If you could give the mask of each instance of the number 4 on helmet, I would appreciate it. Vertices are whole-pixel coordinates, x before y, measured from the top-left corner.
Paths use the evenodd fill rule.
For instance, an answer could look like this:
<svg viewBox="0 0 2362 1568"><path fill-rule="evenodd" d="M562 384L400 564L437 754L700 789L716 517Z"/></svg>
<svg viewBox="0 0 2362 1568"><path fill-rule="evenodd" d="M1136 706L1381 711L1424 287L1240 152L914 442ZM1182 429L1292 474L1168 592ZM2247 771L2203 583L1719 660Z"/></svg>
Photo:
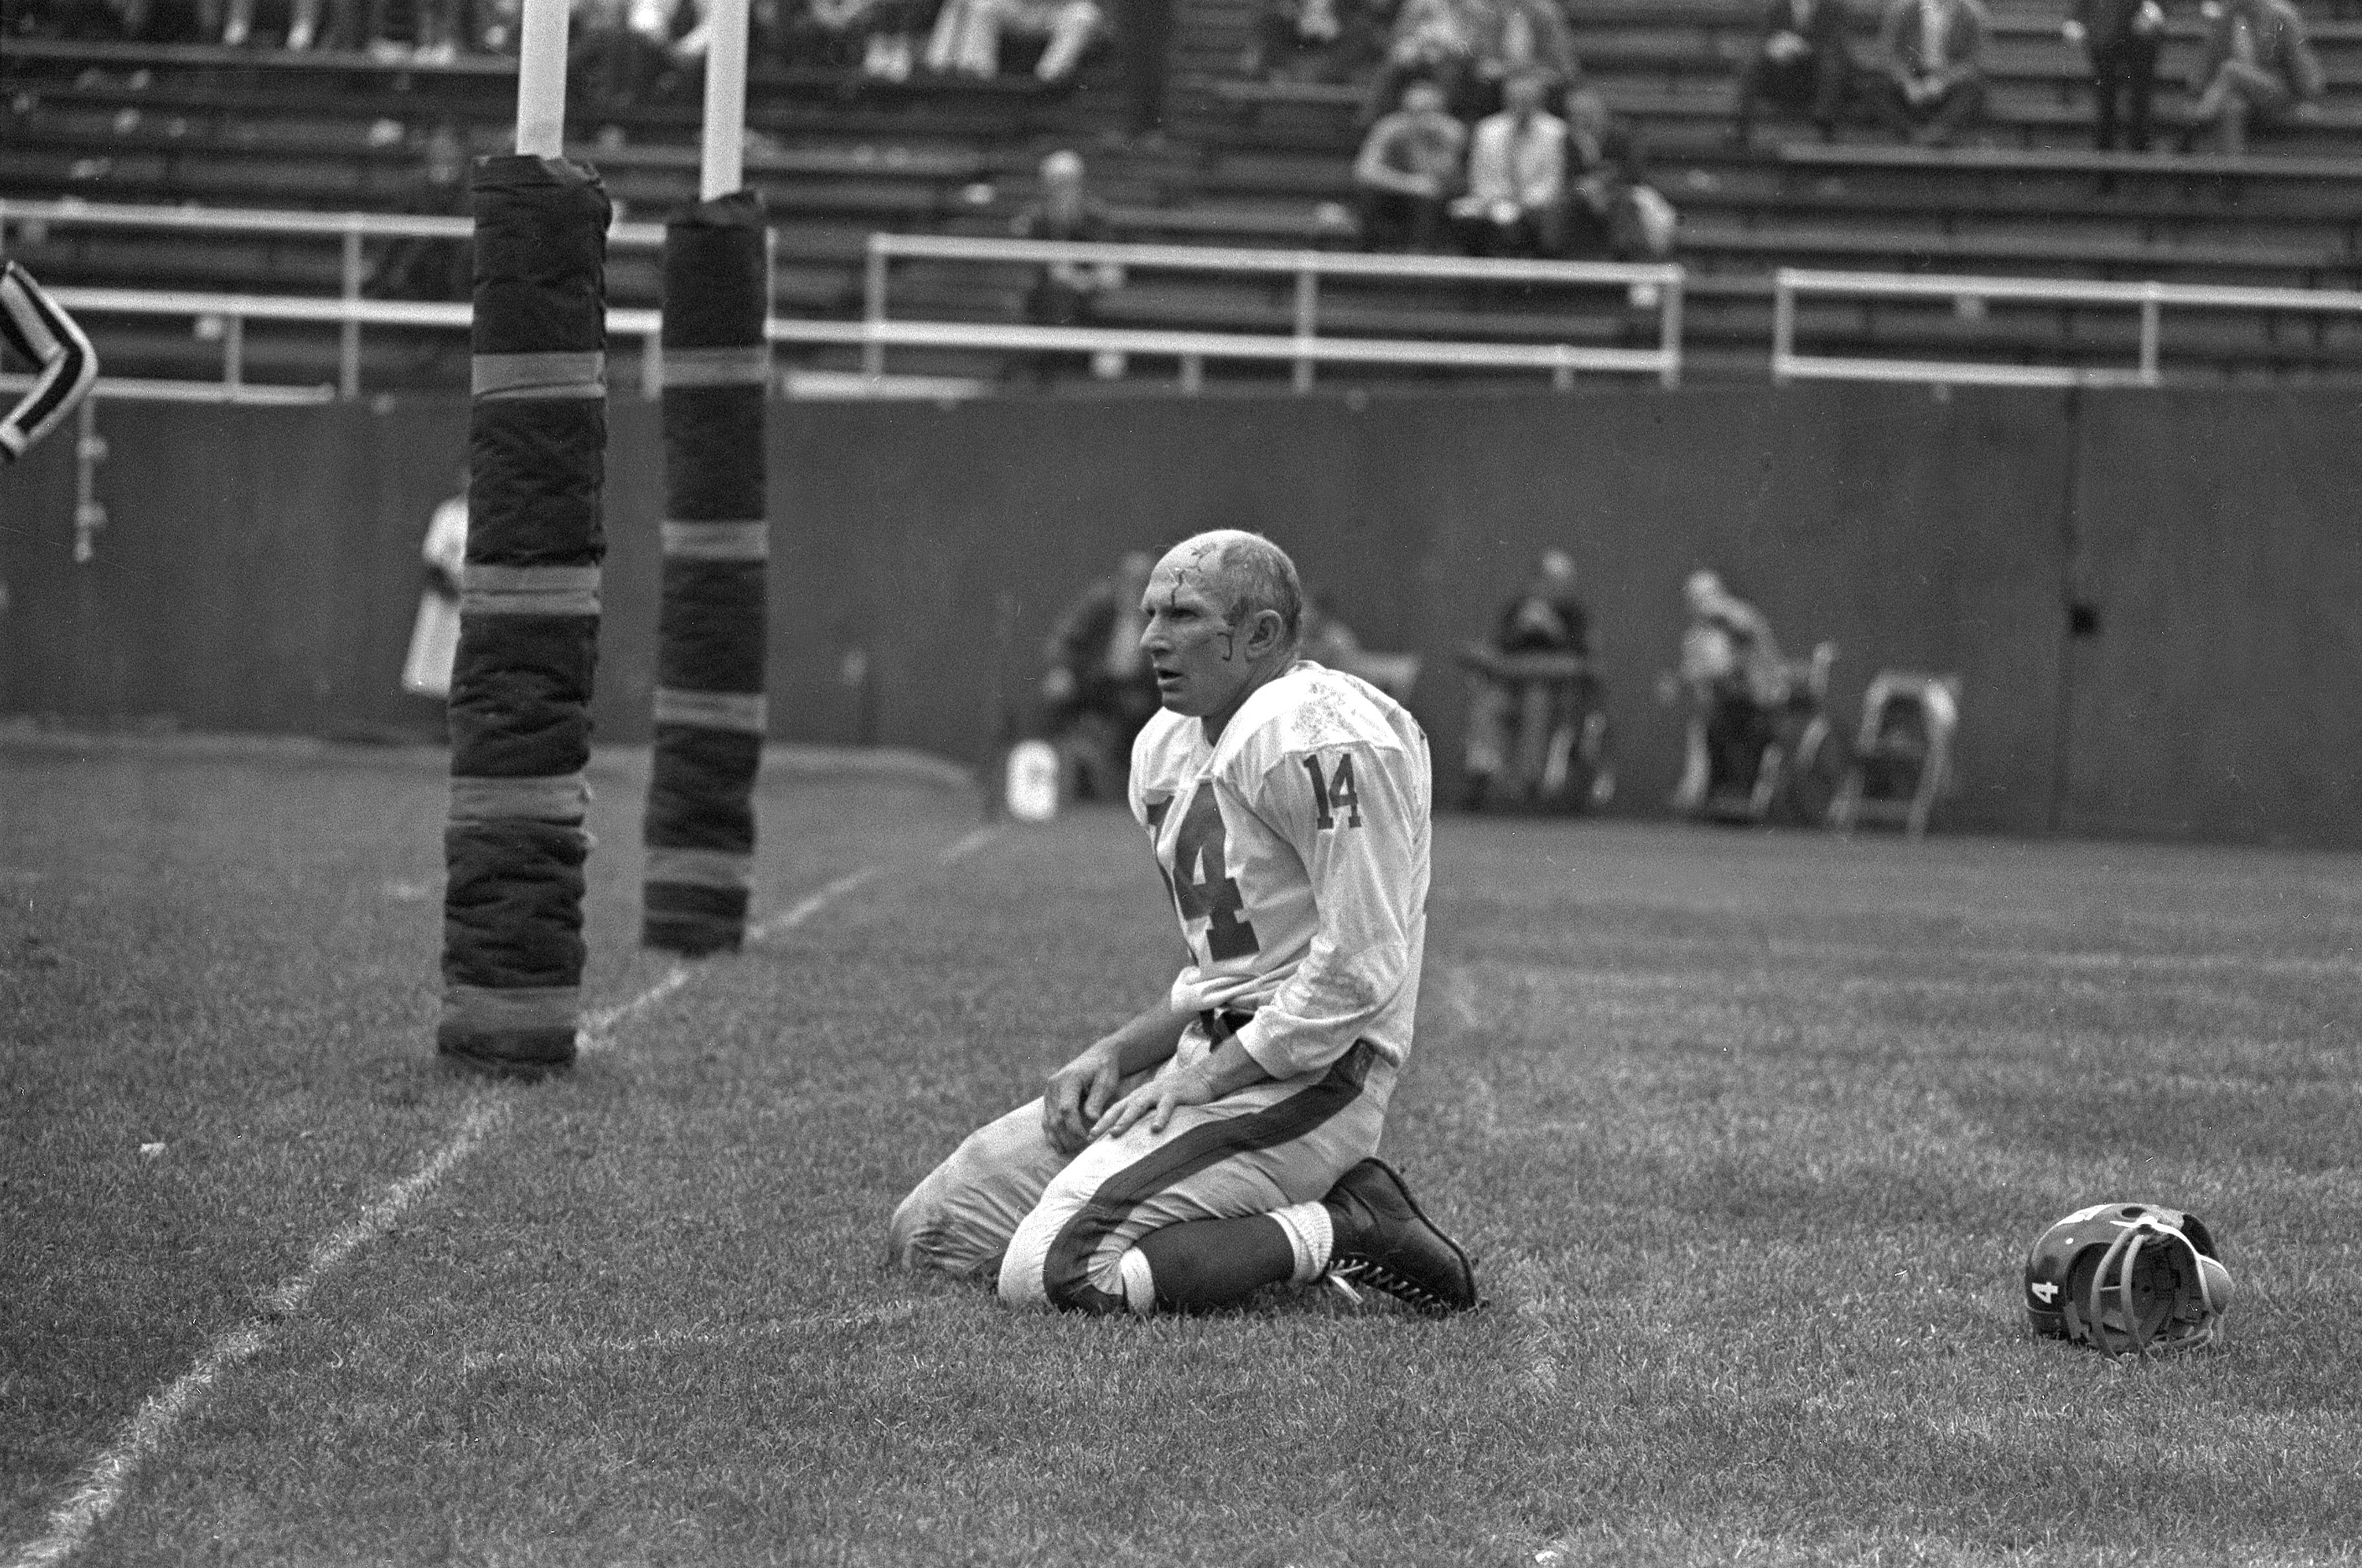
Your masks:
<svg viewBox="0 0 2362 1568"><path fill-rule="evenodd" d="M2037 1335L2084 1344L2112 1355L2161 1353L2214 1343L2220 1337L2222 1318L2234 1296L2233 1281L2205 1223L2185 1211L2146 1203L2108 1203L2082 1209L2053 1223L2035 1242L2025 1265L2025 1299L2029 1325Z"/></svg>

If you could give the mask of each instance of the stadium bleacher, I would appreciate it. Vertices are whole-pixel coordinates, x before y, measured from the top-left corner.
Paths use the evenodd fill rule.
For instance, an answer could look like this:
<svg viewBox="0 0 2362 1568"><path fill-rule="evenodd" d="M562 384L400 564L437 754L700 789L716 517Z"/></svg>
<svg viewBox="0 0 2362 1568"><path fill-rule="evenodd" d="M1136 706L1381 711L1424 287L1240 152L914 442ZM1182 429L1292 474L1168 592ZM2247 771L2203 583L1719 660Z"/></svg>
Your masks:
<svg viewBox="0 0 2362 1568"><path fill-rule="evenodd" d="M2243 157L2091 152L2088 94L2051 12L2012 0L1998 8L1992 116L1968 146L1941 151L1900 146L1867 127L1828 143L1775 121L1749 150L1727 142L1732 75L1755 34L1755 0L1573 0L1577 41L1593 81L1648 134L1659 182L1683 215L1677 257L1691 269L1683 330L1690 375L1766 374L1773 270L1781 266L2318 289L2362 285L2362 26L2312 0L2307 10L2331 83L2323 113ZM1246 83L1236 72L1255 0L1192 0L1177 30L1169 140L1151 149L1120 144L1120 83L1104 58L1060 88L1021 80L888 84L810 71L758 71L750 83L748 184L765 194L778 234L780 310L825 318L859 315L864 240L871 231L1004 234L1043 149L1078 145L1124 237L1163 242L1346 248L1359 88L1342 84ZM508 62L474 58L439 65L343 55L11 39L0 44L0 191L12 197L375 212L436 210L423 174L425 138L445 125L479 150L502 145L513 91ZM76 229L61 225L11 240L40 274L60 283L334 293L340 260L319 243ZM1809 303L1800 319L1833 352L1975 354L2002 360L2122 355L2134 326L2123 318L2064 306ZM1655 315L1611 297L1543 301L1465 285L1325 285L1321 318L1340 330L1405 337L1641 343L1655 332ZM653 220L696 192L696 104L685 99L610 115L576 105L579 148L630 217ZM2362 371L2362 332L2351 319L2291 321L2251 315L2197 320L2177 341L2183 361L2221 378L2305 380ZM1261 331L1286 329L1286 280L1141 279L1106 301L1109 326ZM1010 320L1020 270L912 265L896 272L897 312ZM2158 105L2170 146L2197 23L2176 22ZM185 374L218 354L162 328L141 336L162 373ZM652 259L619 253L609 282L616 304L654 304ZM916 372L991 375L990 355L897 350ZM415 360L417 352L372 350L370 384ZM854 349L817 349L811 364L850 368Z"/></svg>

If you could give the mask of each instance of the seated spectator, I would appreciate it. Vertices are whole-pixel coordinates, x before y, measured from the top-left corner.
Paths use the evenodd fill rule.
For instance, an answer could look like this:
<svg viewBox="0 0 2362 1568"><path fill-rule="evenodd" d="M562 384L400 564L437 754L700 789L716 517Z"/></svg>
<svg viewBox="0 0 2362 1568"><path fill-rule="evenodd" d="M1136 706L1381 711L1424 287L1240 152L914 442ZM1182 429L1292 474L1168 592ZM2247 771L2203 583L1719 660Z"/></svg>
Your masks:
<svg viewBox="0 0 2362 1568"><path fill-rule="evenodd" d="M1627 119L1614 115L1595 89L1579 85L1565 96L1570 195L1567 206L1567 254L1625 260L1656 260L1671 254L1678 220L1673 207L1650 181L1645 136Z"/></svg>
<svg viewBox="0 0 2362 1568"><path fill-rule="evenodd" d="M487 53L513 55L517 51L522 18L522 0L476 0L472 46Z"/></svg>
<svg viewBox="0 0 2362 1568"><path fill-rule="evenodd" d="M1804 112L1826 141L1832 139L1856 73L1848 39L1849 18L1844 0L1770 0L1762 31L1739 76L1731 137L1742 148L1750 142L1755 116L1763 104Z"/></svg>
<svg viewBox="0 0 2362 1568"><path fill-rule="evenodd" d="M1302 595L1298 641L1298 656L1330 668L1352 673L1364 655L1358 635L1330 611L1323 596L1306 584Z"/></svg>
<svg viewBox="0 0 2362 1568"><path fill-rule="evenodd" d="M1477 119L1501 108L1507 82L1527 74L1541 78L1546 99L1578 78L1581 69L1568 24L1556 0L1483 0L1469 10L1473 21L1473 74L1462 99L1453 106L1465 116Z"/></svg>
<svg viewBox="0 0 2362 1568"><path fill-rule="evenodd" d="M2230 157L2245 154L2249 128L2312 116L2326 83L2323 68L2312 50L2302 19L2290 0L2227 0L2213 19L2191 87L2199 96L2191 112L2192 140L2212 130L2213 149Z"/></svg>
<svg viewBox="0 0 2362 1568"><path fill-rule="evenodd" d="M1087 191L1084 160L1071 149L1059 149L1046 156L1040 166L1041 196L1012 219L1011 234L1018 238L1098 242L1115 237L1105 206ZM1121 270L1109 265L1060 260L1044 266L1022 302L1026 320L1041 326L1075 326L1089 325L1098 295L1121 284ZM1044 353L1032 357L1037 377L1045 383L1053 378L1063 355ZM1122 374L1121 356L1106 355L1094 358L1093 371L1108 378Z"/></svg>
<svg viewBox="0 0 2362 1568"><path fill-rule="evenodd" d="M1352 172L1359 199L1363 245L1365 249L1433 252L1443 248L1449 203L1458 190L1468 134L1464 127L1446 111L1442 90L1430 81L1414 80L1405 88L1401 107L1376 123L1364 140Z"/></svg>
<svg viewBox="0 0 2362 1568"><path fill-rule="evenodd" d="M114 41L144 39L152 7L149 0L49 0L48 4L9 5L4 20L0 20L0 38L33 38L88 41Z"/></svg>
<svg viewBox="0 0 2362 1568"><path fill-rule="evenodd" d="M1242 61L1243 73L1253 79L1333 82L1352 81L1385 56L1386 42L1374 0L1264 0Z"/></svg>
<svg viewBox="0 0 2362 1568"><path fill-rule="evenodd" d="M1007 33L1048 39L1034 69L1035 76L1047 83L1070 77L1088 46L1100 30L1103 14L1094 0L945 0L926 50L926 63L931 71L990 78L999 72L1000 39Z"/></svg>
<svg viewBox="0 0 2362 1568"><path fill-rule="evenodd" d="M1401 0L1386 47L1384 65L1373 80L1361 116L1364 126L1374 122L1399 105L1405 86L1415 78L1429 79L1440 85L1448 107L1460 114L1475 77L1474 53L1479 31L1478 13L1485 0Z"/></svg>
<svg viewBox="0 0 2362 1568"><path fill-rule="evenodd" d="M370 298L441 302L468 301L472 295L472 248L467 240L403 235L390 240L364 288ZM422 215L467 216L470 209L467 182L469 146L455 122L447 119L438 122L426 138L414 183L401 202L402 212Z"/></svg>
<svg viewBox="0 0 2362 1568"><path fill-rule="evenodd" d="M1126 553L1114 573L1093 583L1063 611L1048 639L1041 690L1047 733L1059 748L1073 798L1124 801L1132 739L1162 704L1155 673L1140 644L1144 623L1141 604L1157 558L1143 550Z"/></svg>
<svg viewBox="0 0 2362 1568"><path fill-rule="evenodd" d="M801 0L783 30L781 51L789 63L830 69L857 69L877 79L900 82L909 79L919 58L917 39L924 20L923 0Z"/></svg>
<svg viewBox="0 0 2362 1568"><path fill-rule="evenodd" d="M403 54L421 64L443 64L452 62L469 43L469 0L397 0L390 6L385 0L372 0L370 10L370 35L364 45L379 54ZM392 37L387 24L398 17L407 36L406 50L402 39Z"/></svg>
<svg viewBox="0 0 2362 1568"><path fill-rule="evenodd" d="M455 60L466 37L468 0L292 0L282 47L293 52L316 48L337 51L365 50L381 56L421 58L429 64ZM255 0L200 0L200 11L219 13L221 42L233 48L248 42L255 17Z"/></svg>
<svg viewBox="0 0 2362 1568"><path fill-rule="evenodd" d="M1771 737L1771 711L1790 695L1791 672L1767 619L1754 606L1729 591L1716 572L1699 569L1685 580L1683 592L1690 621L1683 635L1678 685L1687 707L1684 767L1672 801L1676 811L1690 812L1704 804L1713 783L1752 775L1754 761Z"/></svg>
<svg viewBox="0 0 2362 1568"><path fill-rule="evenodd" d="M1518 746L1521 727L1529 719L1547 731L1562 727L1576 715L1597 707L1601 690L1596 675L1586 667L1577 676L1544 678L1538 691L1528 692L1532 680L1516 679L1496 664L1471 670L1471 695L1463 743L1463 807L1480 811L1488 801L1497 780L1517 756L1534 769L1535 776L1518 781L1529 791L1539 787L1542 736L1525 737L1529 745ZM1594 652L1588 608L1579 593L1574 561L1565 550L1551 547L1541 555L1533 577L1500 609L1489 646L1500 655L1560 654L1590 657Z"/></svg>
<svg viewBox="0 0 2362 1568"><path fill-rule="evenodd" d="M571 0L571 22L568 38L568 117L579 108L584 117L629 109L654 94L671 66L668 18L640 0Z"/></svg>
<svg viewBox="0 0 2362 1568"><path fill-rule="evenodd" d="M2116 147L2120 107L2126 125L2129 149L2142 152L2148 147L2152 102L2165 17L2157 0L2074 0L2071 16L2061 26L2066 42L2084 48L2095 96L2095 147L2101 150L2112 150Z"/></svg>
<svg viewBox="0 0 2362 1568"><path fill-rule="evenodd" d="M1465 248L1478 256L1556 256L1564 249L1567 193L1567 138L1565 122L1542 109L1545 82L1534 74L1511 79L1504 90L1505 107L1477 126L1469 158L1466 192L1450 204Z"/></svg>
<svg viewBox="0 0 2362 1568"><path fill-rule="evenodd" d="M1960 130L1981 116L1987 94L1982 58L1990 21L1981 0L1890 0L1882 23L1880 43L1882 72L1871 80L1872 104L1882 122L1898 134L1926 146L1947 146Z"/></svg>

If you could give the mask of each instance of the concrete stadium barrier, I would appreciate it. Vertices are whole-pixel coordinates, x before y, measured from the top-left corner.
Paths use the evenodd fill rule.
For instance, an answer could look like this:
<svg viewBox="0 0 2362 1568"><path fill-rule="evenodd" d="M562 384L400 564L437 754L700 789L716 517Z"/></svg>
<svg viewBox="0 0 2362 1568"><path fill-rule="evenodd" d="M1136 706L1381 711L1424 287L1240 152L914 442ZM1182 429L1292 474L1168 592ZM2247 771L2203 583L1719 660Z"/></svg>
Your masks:
<svg viewBox="0 0 2362 1568"><path fill-rule="evenodd" d="M2362 649L2348 631L2362 572L2339 502L2356 492L2349 396L2339 392L1925 391L1819 385L1629 392L772 405L767 424L774 526L767 684L777 740L907 745L980 766L1038 679L1040 643L1062 604L1128 548L1226 524L1271 533L1369 646L1425 656L1412 705L1454 767L1465 701L1450 654L1482 628L1549 544L1574 553L1599 631L1628 811L1657 810L1678 769L1679 718L1651 690L1677 657L1682 576L1712 564L1762 606L1793 652L1837 642L1837 711L1849 723L1870 675L1886 665L1958 670L1966 679L1958 794L1940 826L2362 845L2351 707ZM321 734L424 734L436 712L395 687L418 585L417 543L464 443L464 404L398 402L280 411L107 405L100 489L112 516L90 567L71 564L72 452L53 442L0 491L0 713ZM601 742L646 742L656 673L657 528L665 502L657 405L622 398L611 404L605 608L594 716Z"/></svg>

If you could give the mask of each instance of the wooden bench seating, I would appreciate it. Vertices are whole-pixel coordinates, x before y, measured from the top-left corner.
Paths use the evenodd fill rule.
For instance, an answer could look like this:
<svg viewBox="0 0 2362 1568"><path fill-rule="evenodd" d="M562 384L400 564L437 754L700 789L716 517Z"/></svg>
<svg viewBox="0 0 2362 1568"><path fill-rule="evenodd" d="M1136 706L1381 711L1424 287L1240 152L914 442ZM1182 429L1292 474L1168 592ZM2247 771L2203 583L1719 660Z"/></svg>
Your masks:
<svg viewBox="0 0 2362 1568"><path fill-rule="evenodd" d="M2362 125L2340 99L2320 124L2247 159L2091 154L2080 63L2046 16L2014 7L2000 20L1994 144L1940 152L1898 146L1868 130L1831 145L1795 139L1747 152L1725 147L1731 75L1754 34L1760 0L1573 0L1582 47L1613 103L1650 129L1661 182L1685 217L1681 256L1693 266L1684 330L1695 374L1763 373L1775 266L2355 286L2362 278L2362 159L2320 156ZM9 43L0 123L0 187L15 194L392 211L420 198L423 130L448 117L480 148L502 138L513 79L509 61L415 62L193 49ZM866 237L877 228L1004 235L1049 135L1072 139L1110 100L1013 83L877 85L822 72L758 72L747 173L773 213L783 313L839 317L858 314ZM1082 140L1124 238L1283 248L1350 248L1350 167L1359 87L1241 83L1212 75L1180 83L1179 150L1158 156L1109 154ZM1809 345L1838 352L2128 359L2134 314L1998 305L1967 317L1942 303L1809 301L1800 309ZM1603 292L1524 298L1448 283L1380 284L1330 280L1322 285L1324 327L1363 335L1651 344L1657 318ZM58 229L23 254L72 282L334 293L341 277L334 241L275 246ZM2207 317L2169 326L2169 337L2226 376L2362 374L2362 323ZM1110 325L1284 332L1293 327L1292 278L1205 278L1142 270L1103 304ZM679 102L618 116L622 145L588 137L569 152L597 166L633 219L652 219L695 192L697 105ZM897 263L894 313L1010 321L1029 269ZM303 348L256 333L248 362L333 378L333 348ZM610 294L619 304L654 303L654 256L611 252ZM2337 80L2362 89L2362 22L2316 28ZM158 326L140 349L213 375L220 348ZM398 341L371 356L370 386L417 384L419 348ZM1222 35L1198 33L1188 59L1221 61ZM902 356L903 360L992 365L997 356ZM834 348L804 359L844 368L858 359Z"/></svg>
<svg viewBox="0 0 2362 1568"><path fill-rule="evenodd" d="M61 102L129 106L150 104L182 114L257 118L310 114L368 115L426 123L441 117L487 127L504 125L514 116L514 60L478 56L434 65L351 52L229 49L194 45L115 44L12 38L0 42L0 61L12 91ZM1094 64L1065 82L1048 84L1021 74L986 79L922 76L896 83L849 72L773 67L749 71L747 123L758 129L780 131L820 126L848 134L905 135L974 147L1105 117L1096 111L1076 113L1078 83L1106 76L1109 67ZM686 86L670 100L613 110L577 100L569 104L568 125L615 125L636 136L680 135L694 139L702 105Z"/></svg>
<svg viewBox="0 0 2362 1568"><path fill-rule="evenodd" d="M1754 229L1720 229L1685 225L1682 241L1684 256L1703 263L1745 258L1762 265L1840 263L1855 269L2131 279L2154 278L2250 282L2270 286L2349 288L2362 279L2362 259L2346 250L2257 245L2130 243L2047 234L2024 237L1994 234L1921 235L1792 225Z"/></svg>
<svg viewBox="0 0 2362 1568"><path fill-rule="evenodd" d="M2103 152L2090 149L1962 148L1940 149L1891 144L1825 144L1799 141L1780 146L1776 155L1781 163L1794 170L1856 171L1877 170L2010 180L2034 175L2071 175L2111 184L2133 181L2208 184L2220 188L2257 182L2278 184L2305 182L2351 193L2362 193L2362 157L2286 157L2252 154L2239 159L2208 154Z"/></svg>

